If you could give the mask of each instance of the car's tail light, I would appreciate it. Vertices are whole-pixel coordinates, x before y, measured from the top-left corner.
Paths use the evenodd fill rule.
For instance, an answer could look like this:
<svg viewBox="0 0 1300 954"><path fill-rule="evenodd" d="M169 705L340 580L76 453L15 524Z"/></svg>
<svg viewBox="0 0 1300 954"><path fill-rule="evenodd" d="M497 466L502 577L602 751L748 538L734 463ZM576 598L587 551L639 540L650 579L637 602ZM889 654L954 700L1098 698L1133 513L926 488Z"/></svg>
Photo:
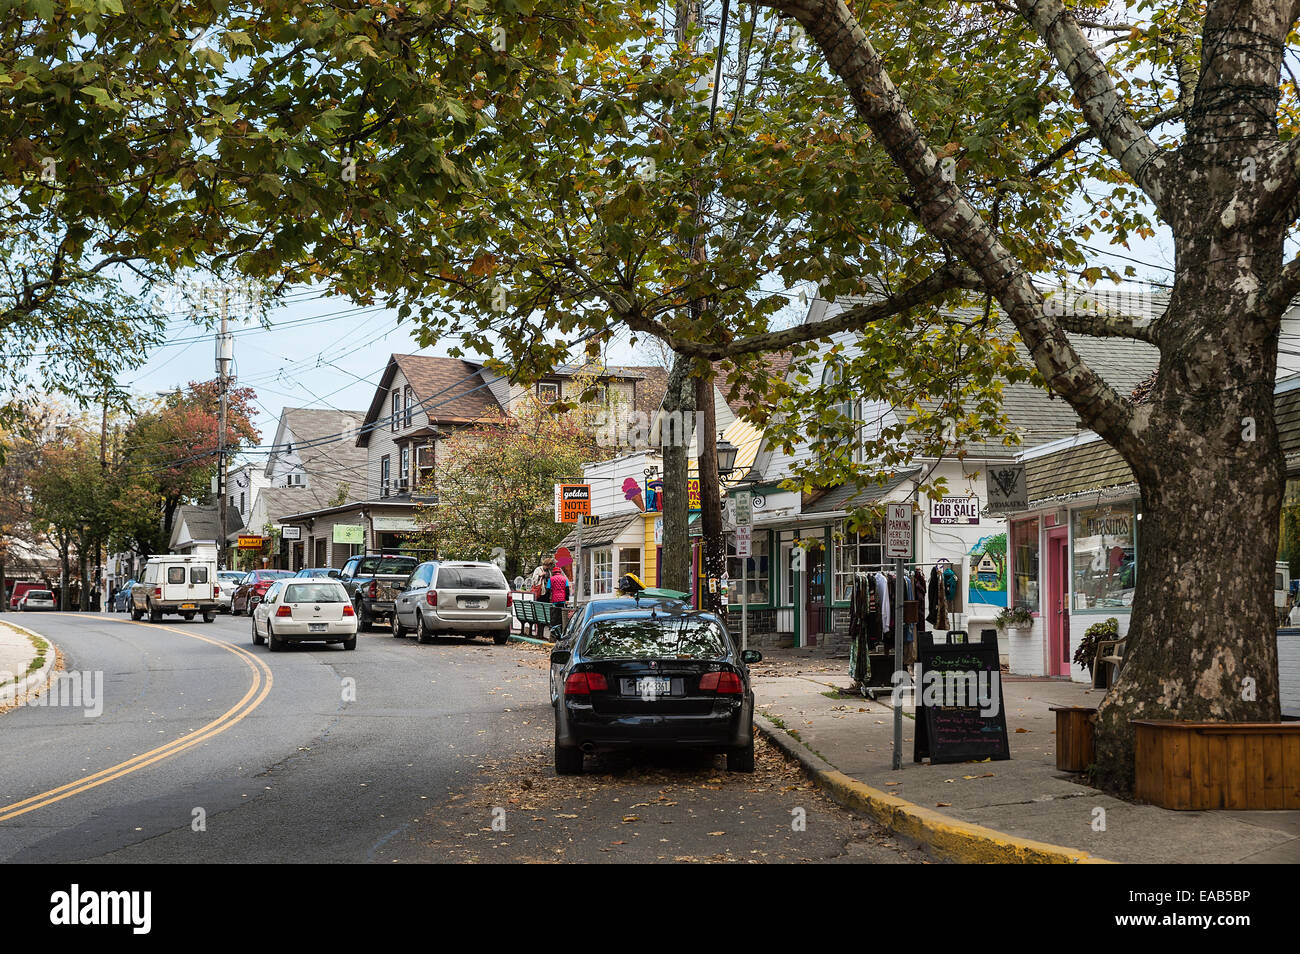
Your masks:
<svg viewBox="0 0 1300 954"><path fill-rule="evenodd" d="M275 615L279 618L292 618L292 607L288 605L281 605L277 610Z"/></svg>
<svg viewBox="0 0 1300 954"><path fill-rule="evenodd" d="M221 589L219 585L214 585L213 590L213 598L216 599L220 597L221 593Z"/></svg>
<svg viewBox="0 0 1300 954"><path fill-rule="evenodd" d="M345 603L343 607L343 617L355 617L355 611L353 607L350 603Z"/></svg>
<svg viewBox="0 0 1300 954"><path fill-rule="evenodd" d="M513 604L513 591L507 591L507 608L511 607Z"/></svg>
<svg viewBox="0 0 1300 954"><path fill-rule="evenodd" d="M700 691L712 691L722 694L743 694L743 685L739 677L735 672L708 672L702 676L699 685Z"/></svg>
<svg viewBox="0 0 1300 954"><path fill-rule="evenodd" d="M426 594L426 601L429 606L437 607L438 601L438 592L434 589L429 589Z"/></svg>
<svg viewBox="0 0 1300 954"><path fill-rule="evenodd" d="M371 580L368 587L368 596L372 599L377 598L378 589L377 580Z"/></svg>
<svg viewBox="0 0 1300 954"><path fill-rule="evenodd" d="M160 599L162 595L162 591L160 586L154 588L153 596Z"/></svg>
<svg viewBox="0 0 1300 954"><path fill-rule="evenodd" d="M567 678L564 691L566 695L587 695L594 691L606 691L608 687L605 677L601 673L593 672L574 672Z"/></svg>

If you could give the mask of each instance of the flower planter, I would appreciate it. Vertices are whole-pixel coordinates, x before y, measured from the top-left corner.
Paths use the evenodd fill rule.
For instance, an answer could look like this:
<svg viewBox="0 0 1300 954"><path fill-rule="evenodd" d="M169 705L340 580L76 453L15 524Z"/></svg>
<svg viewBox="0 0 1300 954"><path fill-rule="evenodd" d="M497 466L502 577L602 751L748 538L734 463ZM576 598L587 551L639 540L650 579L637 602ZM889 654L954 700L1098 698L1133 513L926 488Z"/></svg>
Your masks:
<svg viewBox="0 0 1300 954"><path fill-rule="evenodd" d="M1135 795L1139 800L1174 810L1300 810L1300 723L1208 723L1132 720L1135 730Z"/></svg>
<svg viewBox="0 0 1300 954"><path fill-rule="evenodd" d="M1056 765L1059 770L1074 772L1084 772L1095 760L1095 722L1097 711L1096 707L1051 707L1051 711L1057 712L1057 740Z"/></svg>

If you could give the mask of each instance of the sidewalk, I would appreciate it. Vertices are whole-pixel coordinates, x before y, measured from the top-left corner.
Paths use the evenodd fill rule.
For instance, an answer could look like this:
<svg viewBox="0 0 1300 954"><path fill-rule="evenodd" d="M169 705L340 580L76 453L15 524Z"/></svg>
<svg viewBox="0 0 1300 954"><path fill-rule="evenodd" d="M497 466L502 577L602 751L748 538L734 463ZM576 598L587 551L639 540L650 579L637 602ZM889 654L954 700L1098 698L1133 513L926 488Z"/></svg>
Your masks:
<svg viewBox="0 0 1300 954"><path fill-rule="evenodd" d="M878 702L837 692L850 686L846 660L819 658L797 650L772 650L753 669L758 729L798 755L838 800L875 816L882 822L956 860L1109 861L1127 863L1300 863L1300 812L1178 812L1123 801L1097 792L1055 766L1055 705L1098 705L1104 693L1065 681L1003 676L1011 760L931 765L912 762L913 721L911 705L904 708L902 769L892 771L893 711L885 696ZM1104 809L1104 830L1093 830L1102 818L1096 809Z"/></svg>
<svg viewBox="0 0 1300 954"><path fill-rule="evenodd" d="M0 712L23 700L28 693L44 687L57 657L54 647L45 640L41 641L44 648L40 649L26 633L0 620Z"/></svg>

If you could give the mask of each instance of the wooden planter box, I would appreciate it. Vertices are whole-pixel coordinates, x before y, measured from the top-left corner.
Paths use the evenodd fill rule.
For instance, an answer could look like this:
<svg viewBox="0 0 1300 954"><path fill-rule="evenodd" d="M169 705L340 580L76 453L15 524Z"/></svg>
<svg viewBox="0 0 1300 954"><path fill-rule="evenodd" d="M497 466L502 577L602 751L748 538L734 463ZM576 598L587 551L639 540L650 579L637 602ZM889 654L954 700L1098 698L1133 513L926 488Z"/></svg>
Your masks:
<svg viewBox="0 0 1300 954"><path fill-rule="evenodd" d="M1136 729L1135 748L1135 796L1140 800L1174 810L1291 810L1300 809L1300 723L1201 723L1131 720Z"/></svg>
<svg viewBox="0 0 1300 954"><path fill-rule="evenodd" d="M1074 772L1084 772L1095 760L1095 721L1097 709L1093 707L1051 707L1051 711L1057 712L1056 733L1057 738L1056 765L1059 770Z"/></svg>

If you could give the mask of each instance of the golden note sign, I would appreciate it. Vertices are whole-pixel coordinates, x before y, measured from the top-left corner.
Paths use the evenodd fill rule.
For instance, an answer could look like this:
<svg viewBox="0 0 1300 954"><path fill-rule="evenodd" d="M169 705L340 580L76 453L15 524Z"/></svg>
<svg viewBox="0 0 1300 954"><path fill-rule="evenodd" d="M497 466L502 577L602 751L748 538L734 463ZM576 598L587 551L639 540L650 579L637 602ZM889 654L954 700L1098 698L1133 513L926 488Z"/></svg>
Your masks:
<svg viewBox="0 0 1300 954"><path fill-rule="evenodd" d="M251 536L239 535L237 545L237 549L255 549L260 550L263 546L264 538L260 536Z"/></svg>
<svg viewBox="0 0 1300 954"><path fill-rule="evenodd" d="M591 514L591 485L583 483L555 484L555 521L562 523L576 523L583 517Z"/></svg>

